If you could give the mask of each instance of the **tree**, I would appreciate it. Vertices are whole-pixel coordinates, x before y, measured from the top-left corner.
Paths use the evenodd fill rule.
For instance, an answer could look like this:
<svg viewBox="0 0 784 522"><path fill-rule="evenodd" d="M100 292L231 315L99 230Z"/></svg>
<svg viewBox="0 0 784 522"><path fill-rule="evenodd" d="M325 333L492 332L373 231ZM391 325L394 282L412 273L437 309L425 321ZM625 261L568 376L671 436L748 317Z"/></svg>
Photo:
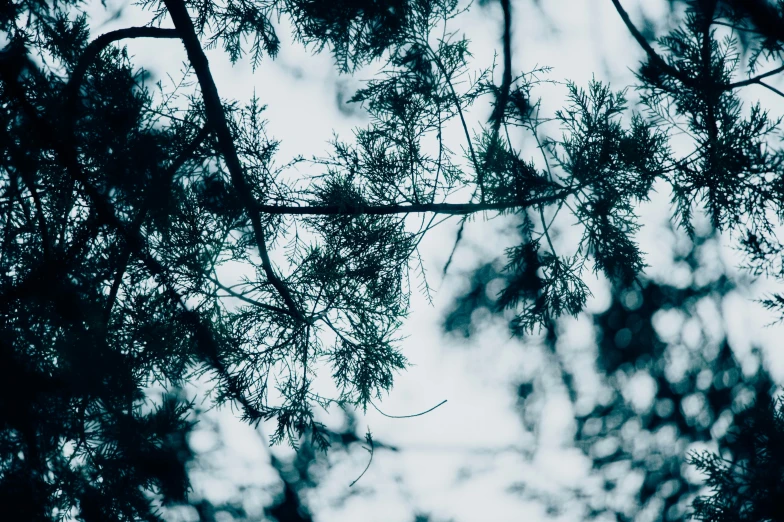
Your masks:
<svg viewBox="0 0 784 522"><path fill-rule="evenodd" d="M493 306L513 311L512 330L520 335L582 310L590 294L583 278L589 269L624 287L635 283L646 264L633 236L640 226L634 208L659 184L671 190L680 225L693 234L693 214L702 204L715 228L740 234L752 271L778 274L781 249L774 232L782 213L781 154L769 141L779 124L758 105L744 111L737 90L764 82L769 73L733 82L739 64L734 40L718 40L714 27L739 14L719 2L694 2L683 26L661 41L661 55L649 45L617 0L612 2L648 56L639 73L643 113L629 113L625 95L595 80L586 89L570 83L566 107L555 114L563 138L540 140L541 115L535 89L544 81L544 70L512 74L511 5L505 0L501 84L494 84L494 68L470 74L468 42L449 25L462 11L456 0L193 2L167 0L141 2L151 13L151 23L90 38L90 26L80 3L10 2L0 13L0 28L7 42L2 54L2 246L0 250L0 395L21 400L0 402L0 491L13 520L155 520L157 503L184 502L187 492L189 403L174 391L195 375L212 378L215 403L236 402L249 423L276 420L272 443L306 441L324 450L330 434L314 417L314 406L366 407L389 388L407 360L398 350L396 330L406 315L421 240L442 219L506 213L519 220L519 242L505 253L507 283ZM248 51L254 64L278 52L275 16L290 18L297 39L317 51L329 48L340 71L348 73L377 60L383 71L352 96L373 118L350 142L336 137L329 155L311 162L322 173L307 180L292 180L290 166L275 163L276 141L265 134L262 102L254 97L246 106L221 101L203 48L220 44L235 62ZM127 38L172 38L184 44L189 66L183 87L154 96L120 44ZM554 218L568 212L583 232L579 243L564 253L550 235ZM471 131L465 111L481 97L495 105L488 124ZM537 139L539 160L530 160L506 131L519 126ZM312 388L313 376L326 364L340 393L331 398ZM778 50L761 30L756 58L778 59ZM248 274L237 286L226 282L222 267L240 263ZM693 139L689 152L676 154L669 142L680 129ZM154 382L173 391L151 407L144 391ZM452 122L463 129L463 144L446 144L442 130Z"/></svg>

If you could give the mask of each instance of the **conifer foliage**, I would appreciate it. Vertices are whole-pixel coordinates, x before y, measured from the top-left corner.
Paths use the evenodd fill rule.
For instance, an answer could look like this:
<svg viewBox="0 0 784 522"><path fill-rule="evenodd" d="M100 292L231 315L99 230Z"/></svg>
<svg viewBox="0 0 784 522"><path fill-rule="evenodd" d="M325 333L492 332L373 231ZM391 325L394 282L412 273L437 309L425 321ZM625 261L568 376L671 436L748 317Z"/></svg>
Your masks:
<svg viewBox="0 0 784 522"><path fill-rule="evenodd" d="M190 403L175 391L191 379L207 376L215 404L235 403L248 423L276 422L271 441L295 444L303 436L321 450L330 443L325 428L313 418L316 406L365 407L392 386L394 375L406 367L396 331L407 314L413 279L423 277L418 245L440 220L513 213L521 222L519 244L505 252L507 281L497 305L513 311L515 332L528 333L564 314L578 315L590 294L583 278L590 269L619 284L631 284L646 265L633 236L640 226L635 209L658 183L671 189L681 225L691 231L692 214L702 205L717 228L740 232L753 270L778 274L782 248L773 231L782 214L781 154L769 140L779 125L760 107L743 107L736 90L762 82L769 74L737 81L740 55L733 37L718 39L715 23L747 16L715 1L694 2L683 27L660 41L661 55L643 38L617 0L611 1L649 56L639 75L644 111L630 112L625 95L597 81L585 86L569 84L565 107L552 116L562 127L561 138L539 141L535 160L510 139L509 127L519 127L538 140L543 122L536 96L546 70L514 76L511 70L510 2L504 2L504 64L500 86L494 82L495 69L471 70L469 44L454 25L463 8L456 0L273 0L243 1L141 0L151 23L95 35L81 2L9 0L0 7L0 151L0 499L9 520L159 520L156 505L186 501ZM278 53L277 17L290 20L297 40L315 51L330 50L340 71L349 73L375 60L383 69L351 98L368 112L371 122L350 140L336 137L328 154L310 162L311 178L293 180L292 164L276 160L277 142L265 132L263 99L242 105L222 99L204 50L218 45L235 62L248 53L254 66ZM132 63L122 43L131 38L175 39L184 47L188 68L180 85L153 92L140 65ZM570 251L557 250L549 230L556 214L570 212L583 235ZM496 106L489 125L471 126L468 109L483 96ZM329 397L312 385L317 372L328 367L339 394ZM776 60L780 51L769 35L762 34L757 58ZM694 147L684 155L670 150L670 137L685 132ZM463 143L445 143L446 125L462 128ZM239 283L225 280L228 267L244 266ZM153 384L172 391L155 401L146 395Z"/></svg>
<svg viewBox="0 0 784 522"><path fill-rule="evenodd" d="M711 495L698 497L694 504L694 519L706 521L736 521L781 520L784 516L784 508L780 500L784 489L784 458L781 441L784 436L784 403L780 397L774 400L767 396L761 395L756 403L738 415L729 445L730 455L722 456L709 452L695 453L690 456L690 462L707 476L706 484L712 491Z"/></svg>

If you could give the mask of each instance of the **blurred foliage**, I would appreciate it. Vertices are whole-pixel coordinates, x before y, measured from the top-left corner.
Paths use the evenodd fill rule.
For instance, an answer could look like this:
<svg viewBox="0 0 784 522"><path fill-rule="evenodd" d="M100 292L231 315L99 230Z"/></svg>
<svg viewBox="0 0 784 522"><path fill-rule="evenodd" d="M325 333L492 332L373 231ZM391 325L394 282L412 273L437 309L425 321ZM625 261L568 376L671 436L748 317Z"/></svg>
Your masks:
<svg viewBox="0 0 784 522"><path fill-rule="evenodd" d="M684 452L694 443L711 441L721 448L728 447L727 428L737 414L758 396L767 398L775 386L758 355L755 373L745 370L728 339L722 317L722 300L735 286L723 273L715 279L699 278L700 267L695 258L704 242L714 242L715 238L698 238L693 250L681 262L687 263L694 275L691 284L682 288L648 280L642 288L615 289L609 309L594 317L598 348L597 370L601 371L603 384L611 389L589 412L577 414L577 443L593 461L593 468L601 475L610 507L613 502L613 494L631 474L641 477L642 483L632 508L615 511L621 519L634 520L637 510L668 520L681 520L690 512L689 505L698 487L684 475ZM632 389L636 381L652 386L652 396L646 397L650 391ZM599 502L590 508L594 517L607 508ZM577 392L570 387L570 394L576 398ZM669 328L676 330L670 335L664 333ZM635 392L645 398L635 400Z"/></svg>
<svg viewBox="0 0 784 522"><path fill-rule="evenodd" d="M670 187L676 220L693 242L691 252L673 260L679 268L689 267L689 284L675 286L657 280L612 278L612 301L607 311L593 316L597 347L596 368L575 367L574 356L558 344L558 323L550 325L544 343L555 356L549 360L571 400L577 426L575 442L592 461L593 475L601 478L604 496L582 490L572 492L594 518L678 520L693 515L702 520L778 520L779 491L784 481L778 449L780 410L770 402L776 388L756 346L742 363L728 340L722 317L724 296L736 290L736 280L726 273L706 278L700 259L706 244L716 253L719 234L729 232L741 238L739 249L747 256L741 268L754 277L764 275L781 281L779 228L781 163L779 121L759 105L743 106L738 91L754 84L784 95L769 83L781 70L781 44L784 40L784 3L704 0L672 3L686 6L685 12L673 9L672 32L650 45L652 26L637 28L617 0L615 7L648 56L638 72L640 100L647 112L644 118L660 132L681 134L678 160L674 160ZM493 280L512 281L515 273L495 262L475 270L468 291L459 296L444 322L444 329L470 335L477 331L471 314L480 309L499 314L505 290L495 295L489 293ZM538 255L522 265L526 291L534 303L544 298L542 288L547 278ZM710 442L720 453L698 452L688 460L703 472L713 495L695 497L703 489L685 474L686 452L692 444ZM542 393L540 382L524 382L518 387L527 428L534 430L539 421L531 402ZM714 230L706 237L694 231L694 213L705 210ZM550 503L552 514L562 513L563 500L535 490L519 489ZM783 310L781 295L775 293L760 301L764 307L778 314ZM580 386L593 371L599 375L599 390L587 396ZM533 240L527 232L529 216L522 219L522 253ZM629 498L628 483L641 483ZM510 331L525 334L513 320ZM596 163L600 168L609 162L604 157ZM594 259L601 268L601 254Z"/></svg>
<svg viewBox="0 0 784 522"><path fill-rule="evenodd" d="M563 508L577 502L588 519L636 520L642 516L681 521L691 513L691 503L702 486L685 473L686 454L695 443L714 443L725 457L721 459L707 452L694 462L713 476L719 463L729 470L730 458L746 458L753 445L734 435L734 425L740 425L749 438L760 432L748 427L748 407L756 402L766 405L776 387L766 369L757 347L740 360L729 341L723 321L723 299L747 283L703 265L706 252L716 251L716 234L694 235L688 250L672 260L683 272L683 285L647 279L629 286L614 286L608 309L590 316L596 336L595 345L575 351L562 344L559 333L574 326L567 322L553 323L541 341L543 350L551 353L542 367L518 385L519 404L525 428L535 433L542 418L551 412L534 406L555 391L546 379L554 372L569 399L576 424L573 443L593 463L586 484L563 494L545 493L534 480L512 486L509 490L546 503L552 515L563 514ZM489 283L505 275L493 263L474 270L470 286L458 296L454 307L443 320L444 331L468 337L500 310L488 289L498 285ZM709 520L731 520L735 518L707 518L706 514L719 512L723 490L719 490L718 500L698 504L697 513ZM753 418L767 426L774 416L765 408ZM775 498L768 490L781 481L764 474L771 486L756 495ZM760 436L761 444L774 444L774 433ZM601 485L599 491L590 488L597 478Z"/></svg>

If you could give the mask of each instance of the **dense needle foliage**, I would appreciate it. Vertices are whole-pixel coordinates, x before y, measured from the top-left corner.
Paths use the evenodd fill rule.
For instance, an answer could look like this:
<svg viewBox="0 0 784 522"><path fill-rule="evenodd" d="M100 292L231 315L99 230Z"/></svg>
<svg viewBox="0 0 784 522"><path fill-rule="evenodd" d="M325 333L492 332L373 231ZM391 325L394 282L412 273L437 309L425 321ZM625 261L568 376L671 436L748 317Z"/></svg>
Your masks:
<svg viewBox="0 0 784 522"><path fill-rule="evenodd" d="M519 243L505 252L505 284L494 306L511 311L513 332L524 335L582 310L590 294L584 279L590 269L622 287L635 284L646 264L634 236L640 226L635 209L656 188L672 192L677 222L691 233L694 214L705 210L715 228L739 236L751 271L780 277L782 249L775 232L784 211L781 152L774 140L779 123L761 107L743 105L738 92L769 76L744 79L760 62L780 60L777 32L745 30L742 43L754 59L744 67L736 33L717 29L759 19L731 2L693 2L682 26L660 41L658 55L614 0L619 13L649 55L639 72L640 107L631 111L624 94L596 81L584 86L568 84L565 106L549 118L541 114L536 95L548 71L538 70L515 76L511 70L509 2L503 2L505 50L501 84L495 84L496 69L471 70L469 44L454 23L462 8L455 0L226 1L144 0L151 24L94 36L80 2L9 1L0 8L0 133L0 498L9 520L156 520L156 502L178 503L186 500L190 404L176 392L186 381L207 376L215 403L235 403L248 423L276 422L271 441L295 444L304 436L317 449L329 446L329 434L314 418L314 407L365 407L392 386L394 374L407 366L396 331L407 314L411 290L423 276L418 244L442 218L510 214L520 222ZM254 65L278 52L277 16L290 20L297 40L315 50L329 49L342 73L376 61L382 71L353 95L372 119L349 140L337 136L330 152L311 163L312 178L296 179L291 164L276 161L277 142L265 133L264 100L253 99L246 105L221 100L203 49L220 45L234 62L249 52ZM121 45L128 38L175 38L186 48L188 66L180 85L155 92ZM560 213L570 213L582 236L568 251L557 250L549 229ZM496 106L487 125L471 128L467 110L483 97ZM324 367L331 372L339 395L326 396L311 384ZM509 136L512 126L529 133L539 146L527 152ZM450 124L463 129L463 143L445 143L443 130ZM540 126L553 121L561 126L561 138L542 139ZM155 402L145 393L155 384L172 391ZM228 274L242 265L242 280L228 281ZM771 296L768 307L781 310L782 296Z"/></svg>

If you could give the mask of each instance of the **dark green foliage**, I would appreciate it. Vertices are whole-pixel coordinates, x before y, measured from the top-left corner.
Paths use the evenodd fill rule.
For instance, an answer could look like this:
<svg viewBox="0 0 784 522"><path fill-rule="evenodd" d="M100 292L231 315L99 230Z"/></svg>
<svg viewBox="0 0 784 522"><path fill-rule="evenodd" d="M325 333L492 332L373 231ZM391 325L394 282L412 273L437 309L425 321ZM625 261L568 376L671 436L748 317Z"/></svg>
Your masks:
<svg viewBox="0 0 784 522"><path fill-rule="evenodd" d="M640 226L635 209L658 184L670 188L683 225L691 232L695 203L702 203L717 229L741 232L751 271L781 275L776 227L782 214L781 153L770 142L779 124L758 107L744 108L732 82L739 59L732 39L717 41L710 21L729 12L701 2L680 28L661 41L664 57L652 56L639 74L644 114L629 113L624 95L595 80L585 90L568 83L566 107L554 115L563 135L557 140L539 138L544 121L535 95L546 69L515 76L510 71L510 4L505 1L504 68L500 87L493 82L494 67L471 74L468 40L450 31L459 6L452 0L143 1L156 22L170 18L175 28L129 27L93 39L82 4L12 1L0 8L0 27L5 45L0 60L0 501L19 520L158 520L160 506L185 502L189 486L185 465L192 457L185 440L196 419L189 401L176 395L151 396L154 385L177 391L198 376L210 382L214 404L235 403L248 423L275 422L272 441L325 449L334 439L316 418L315 407L365 408L391 388L395 373L407 367L396 332L408 313L413 277L429 292L418 247L441 215L510 214L520 225L519 239L498 265L505 286L490 305L495 312L509 310L515 334L550 327L562 314L579 315L590 294L582 276L591 268L622 289L639 280L646 263L634 237ZM288 18L296 39L317 51L330 48L340 71L348 73L376 59L382 70L351 97L372 119L349 140L334 137L331 153L308 163L315 175L292 180L292 162L277 164L278 143L265 133L264 106L255 97L246 105L222 101L202 48L220 45L234 62L250 49L254 67L264 53L274 58L280 47L273 18ZM138 70L118 41L144 37L180 39L190 62L177 85L150 92L146 72ZM555 247L553 221L566 211L582 232L578 244ZM490 129L470 129L469 108L483 96L494 106ZM331 398L313 388L314 377L327 366L339 393ZM690 153L679 155L670 150L670 138L684 128L693 141ZM513 126L532 136L538 145L530 152L511 139ZM445 127L454 124L463 131L463 143L445 143ZM606 372L620 372L632 357L607 357ZM760 45L766 56L778 56L770 34ZM660 346L643 355L653 368Z"/></svg>
<svg viewBox="0 0 784 522"><path fill-rule="evenodd" d="M414 14L412 3L402 0L376 0L369 2L358 0L340 0L333 2L320 2L316 0L292 0L287 7L291 10L297 26L298 35L307 43L314 43L319 51L327 43L331 46L338 66L342 71L348 71L369 60L381 57L386 50L401 37ZM424 0L421 4L429 9L428 0Z"/></svg>
<svg viewBox="0 0 784 522"><path fill-rule="evenodd" d="M725 458L709 452L695 453L690 456L690 462L706 475L706 486L711 489L712 495L699 497L695 500L693 517L699 520L714 522L739 521L781 520L784 516L784 505L781 501L784 490L784 458L781 441L784 436L784 403L781 398L775 400L762 394L756 402L738 415L730 442L731 458Z"/></svg>
<svg viewBox="0 0 784 522"><path fill-rule="evenodd" d="M613 93L605 86L593 81L587 93L570 84L570 105L556 115L569 133L562 142L563 155L557 156L559 164L571 177L576 186L590 190L590 197L577 205L576 213L586 229L583 241L587 250L593 253L597 269L603 270L610 279L629 284L644 267L640 252L632 238L638 227L634 210L635 203L646 200L653 184L663 174L661 166L667 158L666 139L664 134L655 131L638 116L633 117L630 131L623 130L618 118L626 109L624 93Z"/></svg>

